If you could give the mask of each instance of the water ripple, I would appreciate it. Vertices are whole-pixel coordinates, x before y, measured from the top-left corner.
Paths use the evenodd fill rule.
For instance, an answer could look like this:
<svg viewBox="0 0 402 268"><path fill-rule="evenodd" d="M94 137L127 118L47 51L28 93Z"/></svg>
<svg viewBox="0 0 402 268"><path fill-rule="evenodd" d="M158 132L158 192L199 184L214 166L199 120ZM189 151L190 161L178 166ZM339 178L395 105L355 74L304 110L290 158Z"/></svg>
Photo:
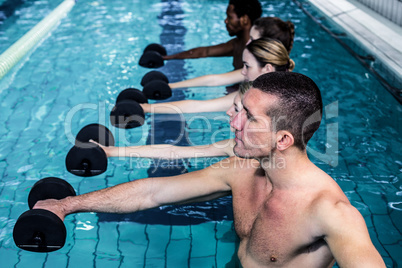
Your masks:
<svg viewBox="0 0 402 268"><path fill-rule="evenodd" d="M400 211L402 211L402 202L389 202L388 205L389 203L389 207L391 207L393 209Z"/></svg>

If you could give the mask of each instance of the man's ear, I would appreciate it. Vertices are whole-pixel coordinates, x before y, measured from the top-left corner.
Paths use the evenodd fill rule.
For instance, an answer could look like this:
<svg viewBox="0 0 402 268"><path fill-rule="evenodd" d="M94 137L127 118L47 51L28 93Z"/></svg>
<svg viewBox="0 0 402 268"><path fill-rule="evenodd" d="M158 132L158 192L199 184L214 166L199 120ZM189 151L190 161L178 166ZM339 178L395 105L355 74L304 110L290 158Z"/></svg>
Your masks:
<svg viewBox="0 0 402 268"><path fill-rule="evenodd" d="M268 63L263 67L263 70L262 68L263 73L268 73L275 72L275 69L273 65Z"/></svg>
<svg viewBox="0 0 402 268"><path fill-rule="evenodd" d="M240 23L242 27L244 27L248 25L251 25L251 21L248 16L249 15L242 15L244 16L240 17Z"/></svg>
<svg viewBox="0 0 402 268"><path fill-rule="evenodd" d="M293 135L290 132L282 130L276 133L276 146L278 150L282 151L290 147L294 144L294 139Z"/></svg>

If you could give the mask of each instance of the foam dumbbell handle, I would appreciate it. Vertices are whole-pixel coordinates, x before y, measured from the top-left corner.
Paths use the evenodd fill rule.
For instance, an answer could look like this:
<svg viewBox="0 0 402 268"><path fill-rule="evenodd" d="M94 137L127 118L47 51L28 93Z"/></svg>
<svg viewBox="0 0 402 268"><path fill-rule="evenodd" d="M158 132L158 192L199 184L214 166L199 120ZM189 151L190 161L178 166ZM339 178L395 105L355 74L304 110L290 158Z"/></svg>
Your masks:
<svg viewBox="0 0 402 268"><path fill-rule="evenodd" d="M114 146L115 142L113 135L110 130L106 127L100 124L90 124L84 127L78 132L76 136L75 145L81 147L88 147L86 146L92 147L93 144L88 142L91 140L91 139L105 146Z"/></svg>
<svg viewBox="0 0 402 268"><path fill-rule="evenodd" d="M30 191L28 198L28 204L30 209L32 209L36 203L40 200L51 199L55 199L59 200L64 198L68 196L75 196L76 194L74 188L66 181L59 178L53 177L48 177L40 180L36 182Z"/></svg>

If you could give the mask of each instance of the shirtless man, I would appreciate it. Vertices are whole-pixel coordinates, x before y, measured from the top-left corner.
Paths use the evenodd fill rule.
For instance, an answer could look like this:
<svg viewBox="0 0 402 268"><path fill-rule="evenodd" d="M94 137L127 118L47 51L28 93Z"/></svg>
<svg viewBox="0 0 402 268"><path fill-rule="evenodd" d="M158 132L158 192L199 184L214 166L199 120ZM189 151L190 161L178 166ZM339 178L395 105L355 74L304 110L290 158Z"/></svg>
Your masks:
<svg viewBox="0 0 402 268"><path fill-rule="evenodd" d="M163 56L163 60L197 58L210 57L233 56L233 65L235 69L239 69L243 67L242 57L242 53L246 45L250 38L250 30L254 21L260 17L262 13L261 5L258 0L230 0L226 12L227 16L225 20L226 28L231 37L236 36L236 37L228 41L228 42L212 46L200 47L195 48L172 55Z"/></svg>
<svg viewBox="0 0 402 268"><path fill-rule="evenodd" d="M288 72L273 72L259 76L244 96L242 101L243 107L231 121L231 126L235 132L234 156L201 170L167 178L149 178L137 180L101 190L74 197L70 197L60 200L47 200L38 202L35 207L49 210L55 213L62 219L68 214L82 212L128 213L169 204L206 200L231 194L233 198L234 225L240 240L238 255L243 267L332 267L335 261L342 267L385 267L383 260L371 241L365 222L358 210L352 206L336 182L309 160L306 151L307 142L318 128L321 120L322 106L320 91L313 81L304 75Z"/></svg>

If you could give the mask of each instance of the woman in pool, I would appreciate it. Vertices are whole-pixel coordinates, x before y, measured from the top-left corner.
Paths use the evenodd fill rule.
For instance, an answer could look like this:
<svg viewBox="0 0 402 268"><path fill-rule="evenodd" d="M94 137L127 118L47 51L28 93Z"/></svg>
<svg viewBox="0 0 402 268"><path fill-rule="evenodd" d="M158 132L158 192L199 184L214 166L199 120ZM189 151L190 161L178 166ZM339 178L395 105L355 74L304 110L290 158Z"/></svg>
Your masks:
<svg viewBox="0 0 402 268"><path fill-rule="evenodd" d="M101 147L105 152L108 157L143 157L150 158L173 159L200 157L232 156L234 156L233 150L234 144L234 139L228 139L206 145L192 146L176 146L165 144L146 145L138 146L119 147L113 146L104 146L92 141ZM253 82L244 82L240 85L239 90L234 99L232 106L228 109L226 113L229 117L231 121L242 108L241 98L251 86Z"/></svg>
<svg viewBox="0 0 402 268"><path fill-rule="evenodd" d="M277 71L292 71L295 65L294 61L290 59L287 51L281 42L268 38L263 37L252 41L247 45L243 52L243 69L236 70L231 72L217 75L213 75L218 82L214 85L223 85L239 83L243 81L252 81L260 75L265 73ZM230 107L237 92L234 92L219 98L207 100L187 100L171 102L150 104L146 103L140 104L145 113L190 113L226 111ZM203 79L200 77L178 83L192 83L192 86L197 86L192 82L202 80Z"/></svg>

